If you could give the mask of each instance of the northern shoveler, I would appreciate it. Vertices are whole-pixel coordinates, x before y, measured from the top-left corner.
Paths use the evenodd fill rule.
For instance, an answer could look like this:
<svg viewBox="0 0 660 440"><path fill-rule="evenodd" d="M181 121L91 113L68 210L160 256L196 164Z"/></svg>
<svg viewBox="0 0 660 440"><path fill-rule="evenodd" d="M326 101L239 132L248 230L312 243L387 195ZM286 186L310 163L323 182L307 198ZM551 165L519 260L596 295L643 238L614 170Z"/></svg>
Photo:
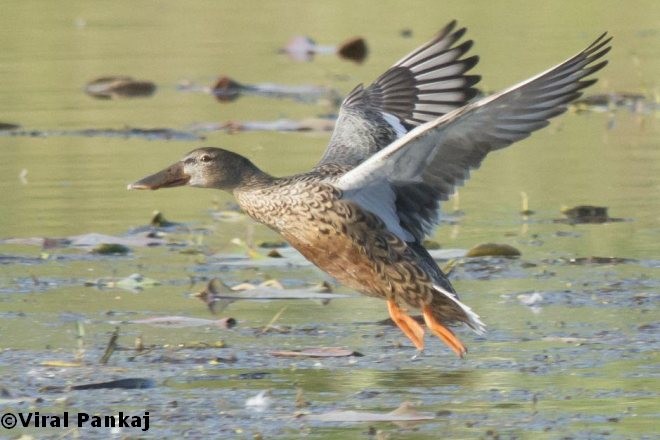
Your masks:
<svg viewBox="0 0 660 440"><path fill-rule="evenodd" d="M462 358L467 349L447 326L456 323L464 323L479 334L486 329L478 315L460 301L452 285L423 246L422 241L438 222L439 202L446 200L491 151L505 147L548 125L548 119L562 113L595 79L583 79L607 65L601 59L610 49L610 38L603 34L583 51L542 73L501 92L470 102L477 92L473 87L481 78L466 73L479 61L476 56L464 57L473 41L458 42L466 32L452 21L433 39L396 63L368 87L358 86L343 101L335 128L322 160L311 171L287 177L272 177L240 154L217 148L197 148L170 167L129 185L129 189L158 189L185 185L231 191L243 210L253 218L279 233L309 260L347 286L366 295L386 299L391 318L420 351L424 348L424 330L401 306L420 309L427 327Z"/></svg>

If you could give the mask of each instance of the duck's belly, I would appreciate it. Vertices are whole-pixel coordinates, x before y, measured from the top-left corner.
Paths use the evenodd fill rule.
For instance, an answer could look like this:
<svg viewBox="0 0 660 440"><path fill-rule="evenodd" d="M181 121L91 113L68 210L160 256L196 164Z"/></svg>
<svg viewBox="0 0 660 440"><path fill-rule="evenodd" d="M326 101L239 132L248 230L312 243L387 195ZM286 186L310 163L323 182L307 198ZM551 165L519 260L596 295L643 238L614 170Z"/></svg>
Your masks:
<svg viewBox="0 0 660 440"><path fill-rule="evenodd" d="M378 273L374 264L367 256L363 248L350 240L350 237L336 233L324 233L318 232L314 234L309 231L299 231L299 233L283 232L283 237L306 258L318 267L336 279L341 283L366 295L385 298L389 296L389 290Z"/></svg>

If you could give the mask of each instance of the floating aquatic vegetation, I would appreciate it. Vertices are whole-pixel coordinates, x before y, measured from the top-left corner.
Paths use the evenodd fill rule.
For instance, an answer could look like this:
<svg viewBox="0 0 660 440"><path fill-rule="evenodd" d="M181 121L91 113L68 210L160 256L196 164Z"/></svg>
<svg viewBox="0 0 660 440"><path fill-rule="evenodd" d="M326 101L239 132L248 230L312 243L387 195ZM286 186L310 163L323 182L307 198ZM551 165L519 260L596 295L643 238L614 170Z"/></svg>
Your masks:
<svg viewBox="0 0 660 440"><path fill-rule="evenodd" d="M140 274L135 273L123 278L101 278L94 281L85 281L84 285L87 286L102 288L119 288L136 293L146 288L153 287L161 284L156 280L143 276Z"/></svg>
<svg viewBox="0 0 660 440"><path fill-rule="evenodd" d="M310 414L303 416L306 420L324 422L395 422L416 421L431 420L435 418L435 415L428 413L421 413L414 410L414 405L410 402L404 402L395 410L388 413L379 413L373 412L336 410L321 414Z"/></svg>
<svg viewBox="0 0 660 440"><path fill-rule="evenodd" d="M270 240L272 241L261 241L257 243L257 246L261 248L268 249L277 249L282 248L289 247L288 243L284 241L274 241Z"/></svg>
<svg viewBox="0 0 660 440"><path fill-rule="evenodd" d="M593 223L619 222L624 220L622 219L609 217L607 207L596 206L592 205L579 205L572 208L562 208L561 213L565 215L567 219L556 219L555 222L560 223L578 224Z"/></svg>
<svg viewBox="0 0 660 440"><path fill-rule="evenodd" d="M146 231L144 231L125 236L114 236L96 233L91 233L59 238L43 237L13 238L9 238L0 240L0 244L9 244L32 245L40 246L45 249L64 247L95 247L103 245L119 245L128 247L133 246L141 247L159 245L165 244L165 240Z"/></svg>
<svg viewBox="0 0 660 440"><path fill-rule="evenodd" d="M164 216L162 212L157 210L153 211L151 219L149 223L151 226L159 228L168 228L181 225L181 223L177 223L168 221Z"/></svg>
<svg viewBox="0 0 660 440"><path fill-rule="evenodd" d="M210 280L202 291L198 292L193 295L204 302L213 314L217 313L216 308L220 304L219 310L223 310L231 301L223 300L220 296L221 293L227 293L231 292L231 288L225 284L218 278L214 278Z"/></svg>
<svg viewBox="0 0 660 440"><path fill-rule="evenodd" d="M100 99L123 98L148 97L152 96L156 90L156 86L154 82L143 80L136 80L129 76L107 76L98 78L88 83L85 87L85 92L92 97Z"/></svg>
<svg viewBox="0 0 660 440"><path fill-rule="evenodd" d="M211 217L215 220L223 222L232 222L230 223L241 221L248 219L247 215L243 214L244 213L228 210L216 210L211 212Z"/></svg>
<svg viewBox="0 0 660 440"><path fill-rule="evenodd" d="M15 130L21 127L17 124L0 122L0 131L4 131Z"/></svg>
<svg viewBox="0 0 660 440"><path fill-rule="evenodd" d="M305 132L309 131L314 132L328 132L334 129L335 122L334 118L314 118L312 117L299 120L283 119L268 121L241 121L233 120L222 123L210 122L212 123L200 123L190 126L189 130L196 133L205 132L224 131L230 134L246 131L290 132Z"/></svg>
<svg viewBox="0 0 660 440"><path fill-rule="evenodd" d="M103 365L107 364L107 363L111 356L117 348L117 343L119 336L119 327L115 327L115 328L111 336L104 352L99 362L99 363Z"/></svg>
<svg viewBox="0 0 660 440"><path fill-rule="evenodd" d="M278 357L307 357L316 358L339 357L348 357L352 356L357 357L365 356L357 351L338 347L317 347L315 348L309 348L298 350L277 350L269 352L270 355Z"/></svg>
<svg viewBox="0 0 660 440"><path fill-rule="evenodd" d="M237 325L237 321L233 317L228 317L210 320L211 319L196 318L180 316L159 316L134 320L124 321L121 323L129 324L148 325L160 327L182 328L206 326L210 326L225 329L229 329L234 327Z"/></svg>
<svg viewBox="0 0 660 440"><path fill-rule="evenodd" d="M507 244L489 243L482 243L484 244L479 244L471 248L465 255L467 257L482 257L487 256L510 257L517 257L521 255L521 252L513 246Z"/></svg>
<svg viewBox="0 0 660 440"><path fill-rule="evenodd" d="M156 382L152 379L140 378L125 378L115 380L100 382L85 384L62 386L48 386L40 388L40 392L65 392L73 390L90 390L113 389L141 389L152 388L156 386Z"/></svg>
<svg viewBox="0 0 660 440"><path fill-rule="evenodd" d="M351 297L355 297L354 295L331 293L324 293L328 291L328 286L322 283L309 290L305 289L284 289L279 282L269 280L257 286L248 283L244 283L231 287L229 291L221 291L215 290L213 296L218 299L227 299L236 300L240 299L261 300L303 299L330 299Z"/></svg>
<svg viewBox="0 0 660 440"><path fill-rule="evenodd" d="M300 102L313 103L326 102L331 104L336 109L341 103L341 96L336 90L321 86L311 85L302 85L294 86L274 83L242 84L227 76L220 76L213 86L210 89L210 93L214 95L218 101L225 102L233 101L237 99L242 95L249 95L269 98L282 99L292 99Z"/></svg>
<svg viewBox="0 0 660 440"><path fill-rule="evenodd" d="M271 330L279 330L274 324L280 318L287 308L286 306L282 307L260 331L259 334L264 334L270 331Z"/></svg>
<svg viewBox="0 0 660 440"><path fill-rule="evenodd" d="M91 253L102 255L126 255L130 252L130 248L121 244L103 243L93 248Z"/></svg>
<svg viewBox="0 0 660 440"><path fill-rule="evenodd" d="M617 92L609 92L611 93L598 94L586 96L573 102L570 106L577 112L609 112L622 109L638 114L648 114L660 110L660 106L656 100L652 98L639 93Z"/></svg>
<svg viewBox="0 0 660 440"><path fill-rule="evenodd" d="M560 258L555 260L549 261L545 261L552 263L560 263L576 265L606 264L614 265L619 264L633 263L637 261L637 260L629 258L617 257L607 257L592 256L588 257L580 257Z"/></svg>
<svg viewBox="0 0 660 440"><path fill-rule="evenodd" d="M187 141L204 139L204 137L191 131L186 131L168 128L147 128L126 127L122 128L92 128L77 130L39 130L37 129L0 131L0 135L11 136L37 137L41 138L54 137L97 137L120 138L131 138L135 137L150 140L180 140Z"/></svg>
<svg viewBox="0 0 660 440"><path fill-rule="evenodd" d="M292 289L286 290L278 280L268 280L256 285L248 283L243 283L230 287L217 278L213 278L207 284L203 290L192 295L203 301L208 307L213 314L223 310L234 301L242 299L259 300L309 299L316 300L321 300L324 305L328 303L332 299L349 296L340 294L332 294L332 288L326 281L314 286L309 290L298 290Z"/></svg>
<svg viewBox="0 0 660 440"><path fill-rule="evenodd" d="M428 250L437 250L442 248L440 247L442 247L440 243L436 241L428 239L424 239L422 245Z"/></svg>
<svg viewBox="0 0 660 440"><path fill-rule="evenodd" d="M360 63L364 61L368 55L368 48L365 40L361 37L353 37L349 38L337 46L328 46L318 45L312 38L305 36L294 36L289 41L284 48L280 49L280 53L286 53L293 61L312 61L315 55L324 54L332 54L336 53L340 58Z"/></svg>
<svg viewBox="0 0 660 440"><path fill-rule="evenodd" d="M87 390L110 389L143 389L152 388L156 386L155 380L144 378L123 378L125 379L120 379L109 381L77 385L72 385L69 389L76 390Z"/></svg>

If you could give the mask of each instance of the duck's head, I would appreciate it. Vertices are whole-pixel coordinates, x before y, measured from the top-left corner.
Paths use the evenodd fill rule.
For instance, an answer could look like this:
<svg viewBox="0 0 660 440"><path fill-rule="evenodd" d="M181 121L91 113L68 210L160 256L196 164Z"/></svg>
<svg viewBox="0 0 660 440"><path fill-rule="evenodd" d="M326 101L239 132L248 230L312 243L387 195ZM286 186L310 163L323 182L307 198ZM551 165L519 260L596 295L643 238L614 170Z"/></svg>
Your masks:
<svg viewBox="0 0 660 440"><path fill-rule="evenodd" d="M147 189L154 190L185 185L197 187L231 190L246 183L249 178L261 172L247 159L239 154L218 148L206 147L193 150L186 155L178 162L156 173L128 185L128 190L142 190Z"/></svg>

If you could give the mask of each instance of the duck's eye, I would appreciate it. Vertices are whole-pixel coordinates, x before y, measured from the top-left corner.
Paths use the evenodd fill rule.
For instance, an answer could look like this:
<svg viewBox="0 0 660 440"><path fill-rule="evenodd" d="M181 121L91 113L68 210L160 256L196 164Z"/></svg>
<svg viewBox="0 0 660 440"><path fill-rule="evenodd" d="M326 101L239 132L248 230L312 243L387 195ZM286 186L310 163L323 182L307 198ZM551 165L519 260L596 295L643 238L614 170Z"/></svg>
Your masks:
<svg viewBox="0 0 660 440"><path fill-rule="evenodd" d="M200 156L200 161L203 162L210 162L211 160L211 156L207 154Z"/></svg>

